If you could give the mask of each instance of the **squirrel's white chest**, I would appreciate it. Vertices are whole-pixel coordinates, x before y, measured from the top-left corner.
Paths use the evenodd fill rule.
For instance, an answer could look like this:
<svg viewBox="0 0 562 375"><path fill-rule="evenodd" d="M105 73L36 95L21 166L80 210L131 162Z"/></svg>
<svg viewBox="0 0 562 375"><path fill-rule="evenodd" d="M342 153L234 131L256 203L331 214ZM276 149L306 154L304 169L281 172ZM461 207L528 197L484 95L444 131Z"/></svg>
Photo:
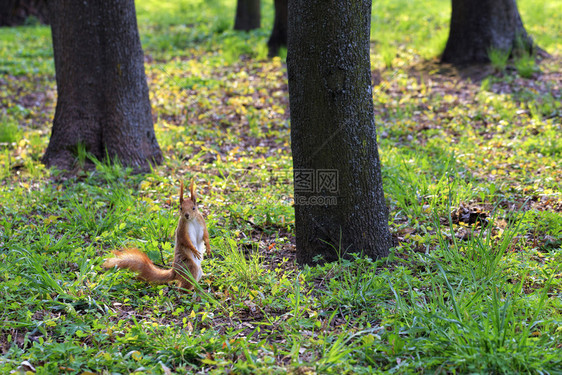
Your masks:
<svg viewBox="0 0 562 375"><path fill-rule="evenodd" d="M188 222L187 229L188 234L192 244L197 248L202 258L206 251L205 246L203 239L204 234L204 230L203 226L201 226L197 220L193 220Z"/></svg>

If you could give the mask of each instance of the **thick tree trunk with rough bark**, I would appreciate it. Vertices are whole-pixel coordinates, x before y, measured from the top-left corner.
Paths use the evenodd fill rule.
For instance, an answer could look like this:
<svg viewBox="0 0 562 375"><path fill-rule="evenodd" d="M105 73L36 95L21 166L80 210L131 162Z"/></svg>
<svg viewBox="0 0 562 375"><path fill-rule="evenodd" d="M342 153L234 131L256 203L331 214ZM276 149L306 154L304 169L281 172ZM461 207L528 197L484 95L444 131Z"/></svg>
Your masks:
<svg viewBox="0 0 562 375"><path fill-rule="evenodd" d="M530 53L533 47L533 41L527 34L522 22L515 0L452 0L452 13L450 25L449 37L441 61L458 65L465 64L489 62L489 51L495 49L513 54Z"/></svg>
<svg viewBox="0 0 562 375"><path fill-rule="evenodd" d="M48 23L48 13L46 0L0 0L0 26L15 26L24 24L28 17L33 16L37 18L40 22L45 24Z"/></svg>
<svg viewBox="0 0 562 375"><path fill-rule="evenodd" d="M288 9L288 0L274 0L275 17L272 32L268 41L268 56L273 57L279 55L280 48L287 45Z"/></svg>
<svg viewBox="0 0 562 375"><path fill-rule="evenodd" d="M140 172L149 170L149 165L162 162L162 154L156 139L152 119L148 88L144 68L144 57L139 37L133 0L93 1L50 0L49 4L58 97L50 142L43 158L44 164L66 170L72 170L78 148L82 146L99 160L108 157L112 160L117 159L124 165L129 166Z"/></svg>
<svg viewBox="0 0 562 375"><path fill-rule="evenodd" d="M237 7L235 19L234 30L248 31L256 29L260 27L261 17L261 7L260 0L237 0Z"/></svg>
<svg viewBox="0 0 562 375"><path fill-rule="evenodd" d="M374 258L387 256L391 245L376 137L373 108L369 50L371 7L371 0L290 0L289 5L288 55L287 60L291 118L291 134L295 187L295 206L297 261L302 264L313 264L320 255L324 261L333 261L354 252Z"/></svg>

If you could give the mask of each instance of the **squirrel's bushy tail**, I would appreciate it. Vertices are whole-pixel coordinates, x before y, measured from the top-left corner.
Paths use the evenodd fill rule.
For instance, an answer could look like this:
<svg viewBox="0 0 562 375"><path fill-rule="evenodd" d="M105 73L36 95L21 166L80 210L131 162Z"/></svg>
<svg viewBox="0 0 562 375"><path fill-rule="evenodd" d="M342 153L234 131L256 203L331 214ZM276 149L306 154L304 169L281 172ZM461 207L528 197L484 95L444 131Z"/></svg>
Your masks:
<svg viewBox="0 0 562 375"><path fill-rule="evenodd" d="M131 270L137 272L140 278L146 281L157 283L166 283L175 280L175 272L173 269L165 270L156 267L146 254L135 248L131 248L120 251L114 251L115 258L110 258L105 261L102 266L104 268L111 268L115 266Z"/></svg>

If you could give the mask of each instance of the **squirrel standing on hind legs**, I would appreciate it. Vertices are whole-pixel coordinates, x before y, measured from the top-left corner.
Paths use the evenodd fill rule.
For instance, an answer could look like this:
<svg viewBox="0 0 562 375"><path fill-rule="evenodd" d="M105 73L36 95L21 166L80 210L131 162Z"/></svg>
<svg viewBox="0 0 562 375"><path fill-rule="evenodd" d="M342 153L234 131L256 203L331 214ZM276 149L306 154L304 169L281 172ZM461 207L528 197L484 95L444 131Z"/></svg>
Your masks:
<svg viewBox="0 0 562 375"><path fill-rule="evenodd" d="M136 248L126 249L122 251L114 251L115 257L107 259L102 266L107 269L115 266L132 270L138 273L141 280L157 283L165 283L177 280L180 288L192 290L194 286L188 272L197 283L203 275L201 264L204 252L210 256L209 237L205 222L197 207L197 197L192 180L190 187L191 198L187 199L183 197L184 188L183 181L180 181L180 194L179 203L180 217L175 233L175 254L172 269L166 270L156 267L146 254Z"/></svg>

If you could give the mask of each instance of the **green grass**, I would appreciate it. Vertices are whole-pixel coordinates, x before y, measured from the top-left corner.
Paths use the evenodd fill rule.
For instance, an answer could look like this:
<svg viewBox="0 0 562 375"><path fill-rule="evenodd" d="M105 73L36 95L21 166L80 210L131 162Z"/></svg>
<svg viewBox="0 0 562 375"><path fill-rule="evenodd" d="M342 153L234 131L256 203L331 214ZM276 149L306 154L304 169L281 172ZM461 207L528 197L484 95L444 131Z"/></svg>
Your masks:
<svg viewBox="0 0 562 375"><path fill-rule="evenodd" d="M5 118L0 118L0 143L11 144L15 143L19 141L21 137L21 132L17 124L12 120Z"/></svg>
<svg viewBox="0 0 562 375"><path fill-rule="evenodd" d="M492 49L488 51L488 56L490 60L491 66L498 72L502 72L506 69L509 58L511 51L505 51L497 49Z"/></svg>
<svg viewBox="0 0 562 375"><path fill-rule="evenodd" d="M54 74L54 62L52 56L52 43L50 29L46 27L33 25L35 26L25 26L10 28L4 27L0 29L0 38L3 42L0 46L0 73L17 75L28 74Z"/></svg>
<svg viewBox="0 0 562 375"><path fill-rule="evenodd" d="M561 5L554 1L518 1L525 25L538 43L555 57L537 66L530 64L475 82L438 73L437 66L424 70L419 63L438 56L447 38L450 1L379 1L373 3L372 49L375 112L390 226L396 245L388 258L376 261L357 257L315 267L296 267L286 71L282 59L267 60L265 44L272 21L272 3L263 3L263 28L249 33L232 32L235 2L184 0L167 4L146 0L137 2L140 35L150 62L146 64L157 136L166 162L145 176L132 176L129 169L95 160L95 168L68 179L41 166L40 159L47 144L56 97L49 30L41 25L0 29L0 166L0 373L8 373L28 362L40 373L227 373L558 373L562 365L559 354L562 343L562 201L559 165L562 154L560 80L562 46L559 42ZM137 246L158 263L170 264L173 254L173 234L177 220L175 211L179 178L196 180L211 239L212 256L203 261L204 276L195 294L181 294L174 287L146 285L127 271L102 271L101 262L114 248ZM476 210L478 220L459 219L464 207ZM78 167L90 157L78 150Z"/></svg>

